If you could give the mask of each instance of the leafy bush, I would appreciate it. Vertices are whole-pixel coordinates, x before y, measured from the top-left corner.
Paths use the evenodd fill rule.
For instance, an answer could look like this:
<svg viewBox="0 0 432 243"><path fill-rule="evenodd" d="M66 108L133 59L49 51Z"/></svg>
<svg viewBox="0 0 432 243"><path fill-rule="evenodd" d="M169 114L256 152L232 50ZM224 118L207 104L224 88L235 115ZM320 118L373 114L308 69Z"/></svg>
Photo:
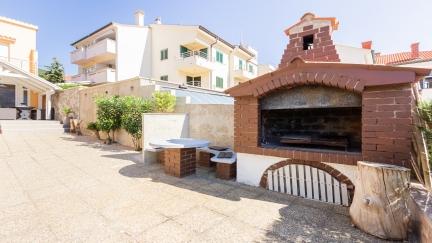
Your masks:
<svg viewBox="0 0 432 243"><path fill-rule="evenodd" d="M432 122L432 101L421 101L420 103L419 101L418 107L420 114L421 118L426 122L429 124Z"/></svg>
<svg viewBox="0 0 432 243"><path fill-rule="evenodd" d="M173 112L175 107L176 97L166 92L154 92L152 99L144 99L139 97L129 96L120 97L116 96L112 97L97 97L95 100L97 107L97 119L96 123L88 123L88 129L95 131L98 137L98 132L102 131L106 133L108 137L108 142L114 141L114 134L112 139L110 135L114 133L117 129L122 128L132 136L133 143L136 150L141 150L141 145L140 141L142 136L142 114L144 113L156 111L157 112Z"/></svg>
<svg viewBox="0 0 432 243"><path fill-rule="evenodd" d="M100 131L99 126L97 123L98 122L89 122L87 125L87 129L93 131Z"/></svg>
<svg viewBox="0 0 432 243"><path fill-rule="evenodd" d="M100 128L97 122L89 122L87 125L87 129L93 131L98 139L100 139L100 133L99 135Z"/></svg>
<svg viewBox="0 0 432 243"><path fill-rule="evenodd" d="M154 110L156 112L173 112L175 107L176 101L176 97L167 92L162 92L158 91L153 94Z"/></svg>
<svg viewBox="0 0 432 243"><path fill-rule="evenodd" d="M73 88L77 87L81 87L82 85L74 83L57 83L58 86L64 90Z"/></svg>
<svg viewBox="0 0 432 243"><path fill-rule="evenodd" d="M73 113L73 111L70 107L66 106L65 105L62 109L63 114L66 116L68 116L68 115Z"/></svg>
<svg viewBox="0 0 432 243"><path fill-rule="evenodd" d="M132 136L133 143L136 150L141 150L141 145L140 141L142 136L142 114L153 111L153 105L152 101L143 99L138 97L131 96L121 97L124 109L121 118L121 124L122 128Z"/></svg>
<svg viewBox="0 0 432 243"><path fill-rule="evenodd" d="M425 137L427 148L428 149L429 161L432 157L432 102L430 101L420 101L418 105L419 114L421 118L426 124L425 123L423 127L420 127Z"/></svg>
<svg viewBox="0 0 432 243"><path fill-rule="evenodd" d="M95 101L97 106L97 123L101 131L103 131L107 134L109 143L114 140L114 132L121 127L121 117L123 110L123 105L120 98L117 95L112 97L97 97ZM113 139L110 135L111 131L113 134Z"/></svg>

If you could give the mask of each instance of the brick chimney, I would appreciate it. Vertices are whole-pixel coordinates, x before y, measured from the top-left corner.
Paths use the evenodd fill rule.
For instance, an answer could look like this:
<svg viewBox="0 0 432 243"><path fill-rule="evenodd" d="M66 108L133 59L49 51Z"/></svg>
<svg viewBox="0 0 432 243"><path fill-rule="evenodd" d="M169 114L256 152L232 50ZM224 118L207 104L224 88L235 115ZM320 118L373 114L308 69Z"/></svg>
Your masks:
<svg viewBox="0 0 432 243"><path fill-rule="evenodd" d="M288 65L293 58L299 57L307 61L340 62L340 59L332 40L332 32L338 29L338 22L336 18L332 17L318 17L312 13L305 13L297 23L285 30L285 34L289 37L289 43L287 46L281 59L280 67Z"/></svg>
<svg viewBox="0 0 432 243"><path fill-rule="evenodd" d="M372 41L366 41L364 42L361 43L363 49L372 49Z"/></svg>
<svg viewBox="0 0 432 243"><path fill-rule="evenodd" d="M419 58L419 42L415 42L417 43L412 43L411 46L411 58Z"/></svg>

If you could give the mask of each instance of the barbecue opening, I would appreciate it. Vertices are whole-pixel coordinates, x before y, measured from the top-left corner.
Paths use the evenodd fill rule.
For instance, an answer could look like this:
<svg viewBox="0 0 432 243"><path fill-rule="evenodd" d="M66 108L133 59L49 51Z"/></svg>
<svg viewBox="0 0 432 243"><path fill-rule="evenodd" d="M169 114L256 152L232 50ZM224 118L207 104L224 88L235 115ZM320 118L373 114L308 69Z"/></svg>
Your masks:
<svg viewBox="0 0 432 243"><path fill-rule="evenodd" d="M361 99L357 94L336 88L319 86L301 86L279 91L266 97L262 98L260 106L260 142L262 147L269 147L274 148L280 147L331 150L353 152L361 152Z"/></svg>

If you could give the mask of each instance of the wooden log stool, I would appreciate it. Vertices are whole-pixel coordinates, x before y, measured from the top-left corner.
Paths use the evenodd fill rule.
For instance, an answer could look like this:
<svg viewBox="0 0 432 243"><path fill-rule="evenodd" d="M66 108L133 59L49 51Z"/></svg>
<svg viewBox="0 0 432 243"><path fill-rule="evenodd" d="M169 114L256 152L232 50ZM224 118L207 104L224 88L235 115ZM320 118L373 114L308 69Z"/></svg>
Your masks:
<svg viewBox="0 0 432 243"><path fill-rule="evenodd" d="M359 161L357 164L357 180L355 186L355 191L353 201L350 210L350 215L353 223L359 228L368 233L383 239L396 240L402 240L407 238L407 234L409 218L409 212L407 207L409 195L410 170L403 167L386 164Z"/></svg>

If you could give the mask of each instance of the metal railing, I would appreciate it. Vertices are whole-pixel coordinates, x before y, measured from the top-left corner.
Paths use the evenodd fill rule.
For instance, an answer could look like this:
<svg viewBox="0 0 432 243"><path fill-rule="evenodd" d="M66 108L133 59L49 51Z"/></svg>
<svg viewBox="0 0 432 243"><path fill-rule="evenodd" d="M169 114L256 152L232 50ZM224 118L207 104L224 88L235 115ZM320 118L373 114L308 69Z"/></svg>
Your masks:
<svg viewBox="0 0 432 243"><path fill-rule="evenodd" d="M206 52L200 51L186 51L188 52L184 52L180 54L181 59L182 58L186 58L194 56L197 56L205 59L208 60L208 54Z"/></svg>
<svg viewBox="0 0 432 243"><path fill-rule="evenodd" d="M257 71L257 66L254 64L252 64L253 68L252 70L249 69L249 65L251 64L247 64L245 65L241 65L243 66L237 65L235 65L234 69L235 71L238 70L246 71L252 74L255 74Z"/></svg>
<svg viewBox="0 0 432 243"><path fill-rule="evenodd" d="M21 69L29 71L28 70L30 69L29 60L27 59L12 58L10 57L0 56L0 60L5 61ZM36 66L37 68L37 65Z"/></svg>

